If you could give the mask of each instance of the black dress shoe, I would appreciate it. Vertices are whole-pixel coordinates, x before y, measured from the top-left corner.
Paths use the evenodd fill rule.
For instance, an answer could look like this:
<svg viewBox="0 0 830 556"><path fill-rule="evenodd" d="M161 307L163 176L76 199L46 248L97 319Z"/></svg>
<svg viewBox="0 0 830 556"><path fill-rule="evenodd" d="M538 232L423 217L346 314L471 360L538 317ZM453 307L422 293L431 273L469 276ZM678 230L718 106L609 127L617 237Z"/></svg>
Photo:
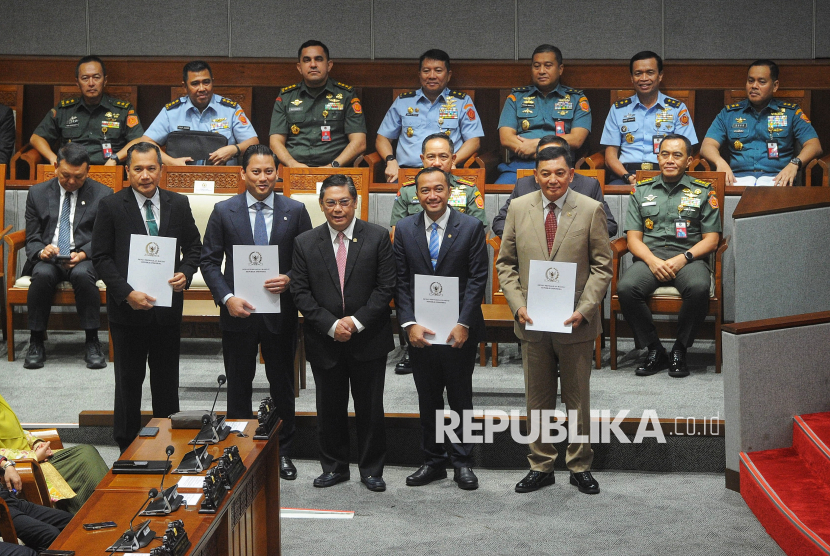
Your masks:
<svg viewBox="0 0 830 556"><path fill-rule="evenodd" d="M341 482L348 481L350 477L349 471L343 473L333 472L322 473L320 476L314 479L313 484L314 487L325 488L333 486Z"/></svg>
<svg viewBox="0 0 830 556"><path fill-rule="evenodd" d="M361 482L371 491L378 492L382 492L386 490L386 486L385 482L382 477L378 476L361 476Z"/></svg>
<svg viewBox="0 0 830 556"><path fill-rule="evenodd" d="M290 458L287 456L282 456L279 458L280 468L280 478L287 480L295 480L297 476L297 470Z"/></svg>
<svg viewBox="0 0 830 556"><path fill-rule="evenodd" d="M27 369L36 369L44 367L45 357L45 350L43 342L30 342L27 354L23 366Z"/></svg>
<svg viewBox="0 0 830 556"><path fill-rule="evenodd" d="M635 374L638 376L650 376L655 374L668 367L668 355L664 349L658 350L649 350L648 354L643 364L636 369Z"/></svg>
<svg viewBox="0 0 830 556"><path fill-rule="evenodd" d="M688 376L689 372L686 365L685 358L686 354L685 351L679 350L673 350L670 355L668 376L676 378L680 378Z"/></svg>
<svg viewBox="0 0 830 556"><path fill-rule="evenodd" d="M570 484L577 486L579 491L586 494L596 494L600 492L600 489L597 481L593 477L590 471L575 473L571 471L570 478Z"/></svg>
<svg viewBox="0 0 830 556"><path fill-rule="evenodd" d="M410 346L405 346L403 356L397 364L395 368L395 373L400 375L409 374L413 372L413 370L408 350Z"/></svg>
<svg viewBox="0 0 830 556"><path fill-rule="evenodd" d="M478 488L478 480L472 469L468 467L463 467L454 469L454 480L458 485L459 488L465 490L474 490Z"/></svg>
<svg viewBox="0 0 830 556"><path fill-rule="evenodd" d="M515 491L521 493L536 491L541 488L555 483L555 479L553 471L548 473L536 471L530 471L515 487Z"/></svg>
<svg viewBox="0 0 830 556"><path fill-rule="evenodd" d="M104 369L107 365L106 358L103 353L101 343L97 340L86 342L86 348L85 361L87 364L87 368L92 369Z"/></svg>
<svg viewBox="0 0 830 556"><path fill-rule="evenodd" d="M417 471L406 478L406 484L409 486L424 486L436 480L447 478L447 473L445 468L438 468L423 464Z"/></svg>

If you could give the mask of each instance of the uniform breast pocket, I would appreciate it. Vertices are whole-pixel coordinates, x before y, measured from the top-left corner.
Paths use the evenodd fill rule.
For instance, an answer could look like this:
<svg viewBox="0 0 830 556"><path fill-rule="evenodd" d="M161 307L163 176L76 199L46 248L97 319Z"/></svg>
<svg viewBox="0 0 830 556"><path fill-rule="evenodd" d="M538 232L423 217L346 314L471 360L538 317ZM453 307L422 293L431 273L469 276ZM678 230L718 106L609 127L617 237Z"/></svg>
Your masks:
<svg viewBox="0 0 830 556"><path fill-rule="evenodd" d="M441 128L448 129L454 129L458 128L459 122L458 118L444 118L443 123L439 124Z"/></svg>
<svg viewBox="0 0 830 556"><path fill-rule="evenodd" d="M293 110L292 111L290 107L286 113L286 119L288 123L292 124L305 122L307 117L307 113L303 110Z"/></svg>
<svg viewBox="0 0 830 556"><path fill-rule="evenodd" d="M637 135L639 131L642 124L638 121L632 121L634 122L623 123L620 127L620 134L624 142L626 136L629 134Z"/></svg>
<svg viewBox="0 0 830 556"><path fill-rule="evenodd" d="M727 132L728 138L732 141L738 140L745 141L748 137L748 129L745 127L730 127Z"/></svg>
<svg viewBox="0 0 830 556"><path fill-rule="evenodd" d="M64 139L69 139L74 140L82 136L82 129L77 125L70 127L64 127L61 132Z"/></svg>
<svg viewBox="0 0 830 556"><path fill-rule="evenodd" d="M659 207L655 205L649 206L641 206L639 211L641 216L644 232L646 234L648 234L656 228L657 218L659 214Z"/></svg>

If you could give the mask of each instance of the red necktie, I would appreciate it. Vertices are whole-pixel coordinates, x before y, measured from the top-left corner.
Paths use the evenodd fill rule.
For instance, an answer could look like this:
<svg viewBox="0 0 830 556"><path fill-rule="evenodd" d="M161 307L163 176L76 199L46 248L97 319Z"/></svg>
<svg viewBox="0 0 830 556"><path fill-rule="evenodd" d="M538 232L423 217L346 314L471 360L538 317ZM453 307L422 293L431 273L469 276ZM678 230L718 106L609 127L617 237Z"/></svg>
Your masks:
<svg viewBox="0 0 830 556"><path fill-rule="evenodd" d="M554 242L557 229L557 223L554 211L555 205L552 203L548 205L548 213L545 220L545 227L548 250L549 255L550 253Z"/></svg>
<svg viewBox="0 0 830 556"><path fill-rule="evenodd" d="M347 250L345 244L346 238L344 232L339 232L337 238L339 242L339 246L337 251L336 258L337 265L341 289L341 293L343 309L345 312L344 283L345 273L347 258Z"/></svg>

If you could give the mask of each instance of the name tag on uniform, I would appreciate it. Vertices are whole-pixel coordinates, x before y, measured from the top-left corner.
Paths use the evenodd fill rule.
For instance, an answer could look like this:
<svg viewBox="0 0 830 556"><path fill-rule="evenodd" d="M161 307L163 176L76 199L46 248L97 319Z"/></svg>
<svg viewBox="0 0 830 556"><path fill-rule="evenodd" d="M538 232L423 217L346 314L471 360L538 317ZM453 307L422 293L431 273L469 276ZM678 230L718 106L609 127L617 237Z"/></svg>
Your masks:
<svg viewBox="0 0 830 556"><path fill-rule="evenodd" d="M331 140L331 126L321 126L321 140L324 142L330 142Z"/></svg>
<svg viewBox="0 0 830 556"><path fill-rule="evenodd" d="M566 134L565 133L565 122L561 121L556 121L555 124L555 133L557 136Z"/></svg>
<svg viewBox="0 0 830 556"><path fill-rule="evenodd" d="M649 201L651 202L644 202L640 205L644 207L649 206L656 206L658 202L654 201Z"/></svg>
<svg viewBox="0 0 830 556"><path fill-rule="evenodd" d="M767 143L768 153L768 159L778 159L779 157L778 146L777 142L771 142L773 141Z"/></svg>
<svg viewBox="0 0 830 556"><path fill-rule="evenodd" d="M679 219L675 221L676 233L676 238L687 238L687 233L686 220Z"/></svg>
<svg viewBox="0 0 830 556"><path fill-rule="evenodd" d="M634 114L628 114L623 118L622 122L624 123L628 123L635 122L636 118Z"/></svg>
<svg viewBox="0 0 830 556"><path fill-rule="evenodd" d="M289 106L287 111L290 112L300 112L304 109L302 107L298 106Z"/></svg>

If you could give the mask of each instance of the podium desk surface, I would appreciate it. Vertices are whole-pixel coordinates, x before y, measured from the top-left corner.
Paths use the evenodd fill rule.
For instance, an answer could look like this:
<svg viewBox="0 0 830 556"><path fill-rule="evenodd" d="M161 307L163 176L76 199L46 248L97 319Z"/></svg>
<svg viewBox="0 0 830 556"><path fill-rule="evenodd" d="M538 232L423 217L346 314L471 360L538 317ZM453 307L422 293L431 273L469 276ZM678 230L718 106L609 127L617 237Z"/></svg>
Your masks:
<svg viewBox="0 0 830 556"><path fill-rule="evenodd" d="M820 187L783 187L762 186L758 187L747 187L742 196L732 216L736 219L789 212L830 206L830 188Z"/></svg>

